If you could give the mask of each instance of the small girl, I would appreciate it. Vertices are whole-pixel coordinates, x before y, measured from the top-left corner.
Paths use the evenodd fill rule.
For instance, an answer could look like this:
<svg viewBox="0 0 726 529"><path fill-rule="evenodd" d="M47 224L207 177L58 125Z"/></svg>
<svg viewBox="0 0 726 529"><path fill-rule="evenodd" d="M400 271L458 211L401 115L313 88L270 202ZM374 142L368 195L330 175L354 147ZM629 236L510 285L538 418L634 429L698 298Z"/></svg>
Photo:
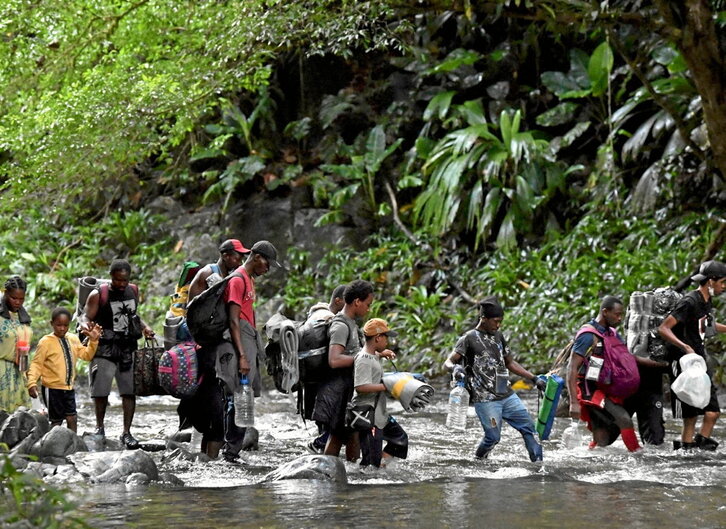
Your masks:
<svg viewBox="0 0 726 529"><path fill-rule="evenodd" d="M66 308L57 308L52 311L50 322L54 332L42 337L39 342L28 372L27 390L32 399L38 397L37 383L39 376L42 380L43 400L48 410L49 420L52 426L59 426L65 418L68 429L77 432L77 418L75 396L73 385L75 377L75 365L77 357L89 361L94 357L102 329L99 325L95 324L86 333L90 338L88 346L83 346L76 334L67 334L71 319L71 313Z"/></svg>

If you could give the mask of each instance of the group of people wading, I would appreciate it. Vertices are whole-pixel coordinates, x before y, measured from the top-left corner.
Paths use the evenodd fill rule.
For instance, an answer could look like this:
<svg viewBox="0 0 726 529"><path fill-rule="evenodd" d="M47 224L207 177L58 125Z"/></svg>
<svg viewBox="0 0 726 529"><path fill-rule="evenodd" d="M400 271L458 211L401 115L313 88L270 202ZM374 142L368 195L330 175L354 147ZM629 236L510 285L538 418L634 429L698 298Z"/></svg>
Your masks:
<svg viewBox="0 0 726 529"><path fill-rule="evenodd" d="M51 332L39 340L28 366L28 353L32 339L31 320L24 306L26 282L14 275L5 284L0 310L0 409L11 411L30 404L29 398L42 397L52 426L65 422L74 432L77 426L74 384L76 359L89 360L90 394L95 406L96 438L105 439L104 421L113 379L122 398L123 424L120 441L129 450L140 446L131 433L135 407L132 364L138 338L154 336L154 331L138 317L139 288L130 282L131 265L118 259L109 266L110 282L91 293L79 318L79 330L88 338L85 345L69 329L72 313L62 306L51 311ZM382 359L396 359L388 341L397 334L384 319L371 318L361 327L374 299L373 284L359 279L335 288L329 302L314 305L307 316L331 318L328 330L328 368L323 379L304 388L303 415L317 424L320 434L308 444L309 451L338 456L344 444L346 459L367 465L384 466L394 458L407 457L409 436L386 410L386 388L382 381ZM613 394L587 374L593 359L606 357L609 350L626 347L615 328L623 321L624 303L613 295L603 298L598 315L581 328L573 342L567 377L571 418L585 420L592 433L591 447L610 445L620 436L629 451L640 449L631 415L636 412L642 442L661 445L664 440L662 375L667 371L672 381L680 374L680 357L693 354L709 359L703 341L712 332L726 332L726 326L713 320L712 300L726 289L726 264L708 260L693 279L698 287L681 298L657 330L669 351L665 362L636 357L641 387L628 398ZM260 363L264 348L255 316L255 281L278 264L276 247L267 241L259 241L248 250L239 240L229 239L219 247L220 260L200 268L190 285L189 300L231 275L222 294L228 313L228 327L221 344L197 349L201 382L194 396L182 399L178 409L182 426L192 426L203 434L202 449L208 456L238 463L246 431L235 425L232 397L242 375L248 376L256 397L261 391ZM531 462L543 458L532 417L509 383L509 372L525 379L542 391L546 382L517 363L501 330L505 310L494 296L479 302L477 326L461 336L443 366L464 382L485 434L474 452L476 458L486 458L500 440L503 420L521 433ZM705 408L694 408L671 394L673 417L684 419L681 438L674 441L674 448L715 450L719 444L710 437L720 413L711 369L711 396ZM359 432L348 425L345 416L350 404L371 404L375 410L370 431ZM697 418L704 416L700 431L696 433Z"/></svg>

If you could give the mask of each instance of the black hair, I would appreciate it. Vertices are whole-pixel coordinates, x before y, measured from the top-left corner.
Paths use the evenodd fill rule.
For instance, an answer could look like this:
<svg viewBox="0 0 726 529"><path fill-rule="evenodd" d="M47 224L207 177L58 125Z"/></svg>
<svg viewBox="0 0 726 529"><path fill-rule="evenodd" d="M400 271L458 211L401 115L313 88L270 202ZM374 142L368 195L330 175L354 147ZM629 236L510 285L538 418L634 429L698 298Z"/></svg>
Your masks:
<svg viewBox="0 0 726 529"><path fill-rule="evenodd" d="M4 286L5 290L20 290L25 292L27 288L27 283L19 276L16 275L11 277L5 282Z"/></svg>
<svg viewBox="0 0 726 529"><path fill-rule="evenodd" d="M346 304L352 304L356 299L361 300L367 299L373 292L373 286L370 282L363 280L354 280L345 287L344 294L344 299Z"/></svg>
<svg viewBox="0 0 726 529"><path fill-rule="evenodd" d="M344 294L346 287L346 285L338 285L333 291L331 295L330 303L332 304L335 300L337 298L341 298L345 295Z"/></svg>
<svg viewBox="0 0 726 529"><path fill-rule="evenodd" d="M72 316L71 315L70 311L64 307L57 307L52 311L51 316L51 321L55 321L56 318L62 315L66 315L69 319L70 320Z"/></svg>
<svg viewBox="0 0 726 529"><path fill-rule="evenodd" d="M131 267L128 261L121 259L115 259L111 264L109 270L109 274L112 275L118 271L126 271L129 275L131 272Z"/></svg>
<svg viewBox="0 0 726 529"><path fill-rule="evenodd" d="M365 341L368 342L374 340L377 335L370 336L366 335L365 336Z"/></svg>
<svg viewBox="0 0 726 529"><path fill-rule="evenodd" d="M620 299L616 297L611 295L607 295L602 299L600 309L602 310L604 309L611 310L617 305L623 305L623 303Z"/></svg>

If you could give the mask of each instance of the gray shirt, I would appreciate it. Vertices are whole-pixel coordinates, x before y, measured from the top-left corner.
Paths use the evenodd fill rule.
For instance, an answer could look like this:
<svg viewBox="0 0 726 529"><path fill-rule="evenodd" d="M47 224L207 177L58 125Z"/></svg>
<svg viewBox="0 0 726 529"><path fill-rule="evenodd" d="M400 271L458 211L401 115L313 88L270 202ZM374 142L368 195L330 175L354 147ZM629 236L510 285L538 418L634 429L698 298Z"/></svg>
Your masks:
<svg viewBox="0 0 726 529"><path fill-rule="evenodd" d="M355 321L341 312L333 318L329 330L329 345L340 345L344 347L344 354L350 356L355 355L362 347L364 343L363 333L358 327ZM356 332L351 332L354 328Z"/></svg>
<svg viewBox="0 0 726 529"><path fill-rule="evenodd" d="M381 383L383 372L382 366L379 357L369 354L362 350L355 355L354 366L354 387L366 384L377 384ZM375 426L378 428L384 428L388 420L388 416L386 412L386 391L375 393L361 393L355 391L352 401L354 405L374 405L377 396L378 398L375 414Z"/></svg>

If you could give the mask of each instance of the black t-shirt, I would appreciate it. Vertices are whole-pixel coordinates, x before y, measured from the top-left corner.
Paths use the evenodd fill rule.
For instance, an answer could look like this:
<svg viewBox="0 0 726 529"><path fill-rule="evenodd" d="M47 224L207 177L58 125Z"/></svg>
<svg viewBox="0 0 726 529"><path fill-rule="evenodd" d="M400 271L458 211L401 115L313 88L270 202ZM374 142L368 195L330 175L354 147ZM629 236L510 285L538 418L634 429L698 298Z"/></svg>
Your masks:
<svg viewBox="0 0 726 529"><path fill-rule="evenodd" d="M492 334L474 329L461 336L453 350L464 358L467 373L466 382L473 403L500 400L512 394L512 389L507 381L507 390L503 393L496 393L496 369L506 370L505 363L505 358L512 355L502 333L498 331Z"/></svg>
<svg viewBox="0 0 726 529"><path fill-rule="evenodd" d="M671 314L676 319L677 324L673 326L672 331L677 338L692 348L698 355L705 356L704 341L708 317L712 309L711 301L706 302L698 289L684 295L677 303ZM676 360L684 354L681 349L671 344L666 344L671 359Z"/></svg>

